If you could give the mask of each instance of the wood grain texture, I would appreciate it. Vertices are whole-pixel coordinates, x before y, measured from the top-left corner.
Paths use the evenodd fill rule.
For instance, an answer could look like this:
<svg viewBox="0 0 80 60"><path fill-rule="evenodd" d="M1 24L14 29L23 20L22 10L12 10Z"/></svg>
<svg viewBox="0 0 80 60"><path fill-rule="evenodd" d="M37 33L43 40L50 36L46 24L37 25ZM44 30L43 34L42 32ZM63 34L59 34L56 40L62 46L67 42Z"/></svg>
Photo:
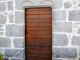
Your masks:
<svg viewBox="0 0 80 60"><path fill-rule="evenodd" d="M25 42L26 48L25 46L26 51L25 49L26 55L26 60L52 60L52 9L50 8L29 8L25 10L25 24L26 22L25 27L25 36L26 40Z"/></svg>

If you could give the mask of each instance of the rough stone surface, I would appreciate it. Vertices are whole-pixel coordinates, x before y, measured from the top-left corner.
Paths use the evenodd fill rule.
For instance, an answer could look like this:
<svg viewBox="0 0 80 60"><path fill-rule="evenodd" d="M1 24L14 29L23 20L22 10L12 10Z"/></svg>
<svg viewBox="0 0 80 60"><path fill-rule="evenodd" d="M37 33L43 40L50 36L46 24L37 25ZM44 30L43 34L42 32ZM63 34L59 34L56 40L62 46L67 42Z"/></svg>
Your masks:
<svg viewBox="0 0 80 60"><path fill-rule="evenodd" d="M53 60L64 60L62 59L54 59L56 58L52 59Z"/></svg>
<svg viewBox="0 0 80 60"><path fill-rule="evenodd" d="M22 9L22 5L20 4L22 4L26 1L22 0L15 0L15 6L16 10L21 10Z"/></svg>
<svg viewBox="0 0 80 60"><path fill-rule="evenodd" d="M0 35L3 35L5 33L1 32L0 31Z"/></svg>
<svg viewBox="0 0 80 60"><path fill-rule="evenodd" d="M0 25L0 28L4 27L2 26L4 25Z"/></svg>
<svg viewBox="0 0 80 60"><path fill-rule="evenodd" d="M15 22L18 23L24 23L25 19L24 18L24 12L16 11L15 14Z"/></svg>
<svg viewBox="0 0 80 60"><path fill-rule="evenodd" d="M53 21L66 21L66 11L65 10L62 10L58 11L53 11Z"/></svg>
<svg viewBox="0 0 80 60"><path fill-rule="evenodd" d="M5 15L0 14L0 24L5 24L7 19Z"/></svg>
<svg viewBox="0 0 80 60"><path fill-rule="evenodd" d="M5 58L5 60L25 60L24 57L25 59L24 54L25 56L24 52L25 54L24 47L25 49L24 43L25 45L24 41L26 40L23 39L25 34L24 35L25 27L24 29L25 21L24 23L25 19L25 10L23 9L27 8L42 7L51 7L52 9L52 19L53 17L52 26L52 51L53 49L52 57L53 55L52 60L80 60L79 57L80 59L80 49L79 45L80 46L79 42L80 36L80 0L0 0L0 33L1 31L0 36L0 52L4 52ZM3 32L3 36L2 34ZM1 50L2 49L4 50Z"/></svg>
<svg viewBox="0 0 80 60"><path fill-rule="evenodd" d="M78 3L78 7L80 8L80 3Z"/></svg>
<svg viewBox="0 0 80 60"><path fill-rule="evenodd" d="M29 4L27 4L28 7L29 5L35 6L35 5L37 6L38 5L42 3L46 2L42 0L41 3L39 3L39 0L35 1L34 0L20 0L19 2L18 0L15 0L15 4L17 5L15 7L16 7L16 10L22 10L23 9L23 6L26 2L31 2ZM53 2L52 2L54 6L54 9L59 9L62 8L62 2L63 2L63 0L52 0ZM33 4L34 1L35 5ZM37 4L37 3L39 3L39 4ZM38 2L36 3L36 2ZM47 1L48 1L48 0ZM33 5L32 4L33 4ZM46 5L46 4L45 5Z"/></svg>
<svg viewBox="0 0 80 60"><path fill-rule="evenodd" d="M80 36L73 36L72 39L72 45L80 46Z"/></svg>
<svg viewBox="0 0 80 60"><path fill-rule="evenodd" d="M55 9L59 9L62 8L62 4L63 0L53 0L54 6Z"/></svg>
<svg viewBox="0 0 80 60"><path fill-rule="evenodd" d="M1 29L0 27L0 31L3 31L5 29Z"/></svg>
<svg viewBox="0 0 80 60"><path fill-rule="evenodd" d="M74 58L68 58L66 59L62 59L65 60L78 60Z"/></svg>
<svg viewBox="0 0 80 60"><path fill-rule="evenodd" d="M10 60L24 60L26 59L18 58L13 58Z"/></svg>
<svg viewBox="0 0 80 60"><path fill-rule="evenodd" d="M53 37L53 45L56 46L64 46L68 45L68 36L67 38L66 34L54 34Z"/></svg>
<svg viewBox="0 0 80 60"><path fill-rule="evenodd" d="M56 58L75 58L77 55L77 49L75 48L53 48L53 57Z"/></svg>
<svg viewBox="0 0 80 60"><path fill-rule="evenodd" d="M0 49L0 52L3 56L4 54L4 49Z"/></svg>
<svg viewBox="0 0 80 60"><path fill-rule="evenodd" d="M80 10L73 10L69 11L69 20L72 21L80 21Z"/></svg>
<svg viewBox="0 0 80 60"><path fill-rule="evenodd" d="M0 37L0 47L11 47L11 40L8 38L6 38Z"/></svg>
<svg viewBox="0 0 80 60"><path fill-rule="evenodd" d="M72 5L70 2L65 2L64 4L64 8L67 9L73 6Z"/></svg>
<svg viewBox="0 0 80 60"><path fill-rule="evenodd" d="M0 2L0 12L6 11L6 2Z"/></svg>
<svg viewBox="0 0 80 60"><path fill-rule="evenodd" d="M79 57L79 60L80 60L80 48L79 51L79 55L78 53Z"/></svg>
<svg viewBox="0 0 80 60"><path fill-rule="evenodd" d="M76 0L79 2L80 2L80 0Z"/></svg>
<svg viewBox="0 0 80 60"><path fill-rule="evenodd" d="M15 49L16 48L24 48L25 43L23 42L26 40L18 38L14 38L13 41Z"/></svg>
<svg viewBox="0 0 80 60"><path fill-rule="evenodd" d="M80 29L79 27L77 34L80 34Z"/></svg>
<svg viewBox="0 0 80 60"><path fill-rule="evenodd" d="M13 10L13 1L8 1L8 10Z"/></svg>
<svg viewBox="0 0 80 60"><path fill-rule="evenodd" d="M11 12L9 15L9 22L12 23L14 22L14 18L13 20L14 16Z"/></svg>
<svg viewBox="0 0 80 60"><path fill-rule="evenodd" d="M6 25L6 36L15 37L23 37L24 35L24 26L22 25L12 25L8 24L10 25Z"/></svg>
<svg viewBox="0 0 80 60"><path fill-rule="evenodd" d="M53 29L54 31L52 32L72 32L72 23L70 22L53 22Z"/></svg>
<svg viewBox="0 0 80 60"><path fill-rule="evenodd" d="M24 56L24 50L16 49L5 49L5 57L17 57L15 58L19 57L17 58L23 58Z"/></svg>

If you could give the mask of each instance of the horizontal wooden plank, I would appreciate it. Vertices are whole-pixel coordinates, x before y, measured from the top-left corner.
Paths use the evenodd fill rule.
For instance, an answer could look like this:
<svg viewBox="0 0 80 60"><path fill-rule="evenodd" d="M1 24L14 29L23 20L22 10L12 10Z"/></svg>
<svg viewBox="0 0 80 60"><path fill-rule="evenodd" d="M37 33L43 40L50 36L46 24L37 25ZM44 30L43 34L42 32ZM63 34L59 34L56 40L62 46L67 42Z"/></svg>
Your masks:
<svg viewBox="0 0 80 60"><path fill-rule="evenodd" d="M45 42L45 43L38 43L39 42L31 43L31 42L30 43L26 43L28 46L31 47L31 45L41 45L41 46L43 45L43 46L52 46L51 42L50 43L47 43ZM39 47L42 48L42 47ZM48 44L46 45L46 44ZM46 44L45 44L46 43Z"/></svg>
<svg viewBox="0 0 80 60"><path fill-rule="evenodd" d="M48 16L48 14L52 15L52 11L50 10L38 11L39 10L34 11L30 11L30 10L26 12L25 11L26 15L33 14L31 15L35 14L33 15L37 14L39 15L42 14L47 14Z"/></svg>
<svg viewBox="0 0 80 60"><path fill-rule="evenodd" d="M46 37L46 39L42 38L35 38L37 39L28 38L26 42L27 44L28 42L30 43L34 42L32 43L38 42L43 43L47 42L46 43L52 42L52 39L50 38L47 39Z"/></svg>
<svg viewBox="0 0 80 60"><path fill-rule="evenodd" d="M28 31L26 30L28 32L27 34L48 34L51 35L52 34L52 31L50 30L49 31L46 30L46 31L43 31L43 30L28 30ZM26 34L26 33L25 34Z"/></svg>
<svg viewBox="0 0 80 60"><path fill-rule="evenodd" d="M32 38L26 37L26 43L28 39L29 40L34 40L32 41L37 40L52 40L52 38L42 38L36 37L38 38Z"/></svg>
<svg viewBox="0 0 80 60"><path fill-rule="evenodd" d="M52 39L50 40L40 40L34 39L36 40L27 40L26 43L29 44L44 44L42 43L51 44L52 43Z"/></svg>
<svg viewBox="0 0 80 60"><path fill-rule="evenodd" d="M43 36L26 36L27 39L27 37L30 38L43 38ZM44 36L44 38L53 38L50 36Z"/></svg>
<svg viewBox="0 0 80 60"><path fill-rule="evenodd" d="M31 41L32 42L28 41L27 40L27 44L30 48L31 46L28 45L37 45L35 46L39 45L39 48L43 48L40 46L44 45L42 46L52 46L51 42L52 44L52 41L42 42L37 41L39 42L37 42L33 41L35 42Z"/></svg>
<svg viewBox="0 0 80 60"><path fill-rule="evenodd" d="M36 45L39 46L37 45L41 46L35 49L42 49L42 46L50 46L51 47L52 46L51 42L49 43L42 43L38 42L40 43L36 42L34 43L26 43L28 48L30 47L34 47ZM32 46L33 44L34 46Z"/></svg>
<svg viewBox="0 0 80 60"><path fill-rule="evenodd" d="M52 51L53 50L33 50L27 49L26 52L31 53L44 53L42 54L47 53L49 54L50 53L51 55Z"/></svg>
<svg viewBox="0 0 80 60"><path fill-rule="evenodd" d="M52 26L45 27L47 26L39 26L41 27L36 26L32 27L34 26L27 26L26 28L27 32L29 30L52 30L51 27Z"/></svg>
<svg viewBox="0 0 80 60"><path fill-rule="evenodd" d="M49 22L45 23L47 22L41 22L35 23L37 22L30 22L32 23L27 23L26 26L51 26L53 25Z"/></svg>
<svg viewBox="0 0 80 60"><path fill-rule="evenodd" d="M26 34L27 37L38 37L40 38L45 37L43 38L47 37L51 37L52 39L52 35L44 34Z"/></svg>
<svg viewBox="0 0 80 60"><path fill-rule="evenodd" d="M26 56L27 58L27 60L52 60L52 56L49 56L49 55L46 57L44 57L45 56L47 56L43 54L43 56L43 57L39 56L40 55L35 55L35 57L32 53L31 55L32 55L34 56Z"/></svg>
<svg viewBox="0 0 80 60"><path fill-rule="evenodd" d="M39 49L51 48L52 47L52 43L46 43L48 44L44 43L44 44L40 42L31 43L27 43L26 41L26 45L28 49L30 48ZM35 47L36 48L34 48L34 47ZM44 48L44 47L45 47L46 48Z"/></svg>
<svg viewBox="0 0 80 60"><path fill-rule="evenodd" d="M37 34L35 35L44 34L49 35L47 34L51 35L52 35L52 33L48 33L44 32L45 33L40 32L42 33L38 32L34 33L29 32L24 34L29 35L27 34L31 35L35 34L33 35Z"/></svg>
<svg viewBox="0 0 80 60"><path fill-rule="evenodd" d="M26 23L31 22L50 22L51 24L52 20L51 19L53 18L26 18Z"/></svg>
<svg viewBox="0 0 80 60"><path fill-rule="evenodd" d="M35 11L37 12L33 11L35 12L32 11L28 11L30 12L26 12L26 15L52 15L52 13L50 12L41 12Z"/></svg>
<svg viewBox="0 0 80 60"><path fill-rule="evenodd" d="M29 34L25 35L28 37L31 36L36 37L34 36L41 37L46 37L51 36L53 35L45 34Z"/></svg>
<svg viewBox="0 0 80 60"><path fill-rule="evenodd" d="M43 15L47 14L48 15L52 15L52 12L50 11L28 11L27 10L26 15Z"/></svg>
<svg viewBox="0 0 80 60"><path fill-rule="evenodd" d="M38 54L36 50L35 49L36 52L29 52L28 51L27 56L35 56L33 57L38 56L43 57L48 57L52 56L52 52L51 54L52 50L49 54L48 52L46 53L40 53L38 52ZM37 50L39 51L41 50ZM46 50L45 49L45 51L46 51ZM26 50L26 52L27 52L27 51ZM44 55L45 56L43 56L43 55Z"/></svg>
<svg viewBox="0 0 80 60"><path fill-rule="evenodd" d="M52 18L51 14L49 15L27 15L26 18L39 18L37 19L42 18Z"/></svg>

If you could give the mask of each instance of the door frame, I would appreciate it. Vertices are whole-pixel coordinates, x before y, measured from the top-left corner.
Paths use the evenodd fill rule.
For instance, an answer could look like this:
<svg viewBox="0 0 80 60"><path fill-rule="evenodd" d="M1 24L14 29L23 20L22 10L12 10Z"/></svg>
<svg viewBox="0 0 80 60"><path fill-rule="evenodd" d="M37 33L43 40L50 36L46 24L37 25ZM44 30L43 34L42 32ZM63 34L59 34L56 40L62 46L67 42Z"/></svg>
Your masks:
<svg viewBox="0 0 80 60"><path fill-rule="evenodd" d="M42 7L41 6L29 6L24 8L24 10L25 12L24 13L25 16L24 17L25 19L24 19L25 20L24 23L25 23L24 35L25 34L24 36L26 35L26 32L25 31L26 31L26 9L28 9L28 8L47 8L48 7L48 8L51 8L53 10L53 7L51 5L50 6L48 5L48 6L42 6ZM52 16L52 22L53 22L53 16ZM25 42L26 42L26 37L25 37ZM53 42L53 37L52 37L52 42ZM53 23L52 23L52 26L51 27L53 26ZM52 12L52 15L53 15L53 12ZM53 29L52 29L52 32L53 32ZM53 33L52 33L52 36L53 36ZM25 46L26 46L26 43L25 43ZM26 56L26 53L25 53L25 56ZM25 52L26 52L26 49ZM53 56L53 53L52 56ZM26 57L25 57L26 60ZM49 6L49 7L48 7Z"/></svg>

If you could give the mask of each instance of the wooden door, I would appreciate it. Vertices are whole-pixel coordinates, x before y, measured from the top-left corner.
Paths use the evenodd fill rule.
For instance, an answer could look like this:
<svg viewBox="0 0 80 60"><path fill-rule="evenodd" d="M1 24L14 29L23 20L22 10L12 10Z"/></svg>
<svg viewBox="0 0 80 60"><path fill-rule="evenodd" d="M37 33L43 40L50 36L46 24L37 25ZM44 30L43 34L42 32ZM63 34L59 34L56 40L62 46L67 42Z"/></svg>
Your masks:
<svg viewBox="0 0 80 60"><path fill-rule="evenodd" d="M26 19L25 23L26 21L25 28L25 37L26 39L25 43L26 47L25 49L26 55L26 60L52 60L52 9L50 8L27 8L25 11L25 21Z"/></svg>

